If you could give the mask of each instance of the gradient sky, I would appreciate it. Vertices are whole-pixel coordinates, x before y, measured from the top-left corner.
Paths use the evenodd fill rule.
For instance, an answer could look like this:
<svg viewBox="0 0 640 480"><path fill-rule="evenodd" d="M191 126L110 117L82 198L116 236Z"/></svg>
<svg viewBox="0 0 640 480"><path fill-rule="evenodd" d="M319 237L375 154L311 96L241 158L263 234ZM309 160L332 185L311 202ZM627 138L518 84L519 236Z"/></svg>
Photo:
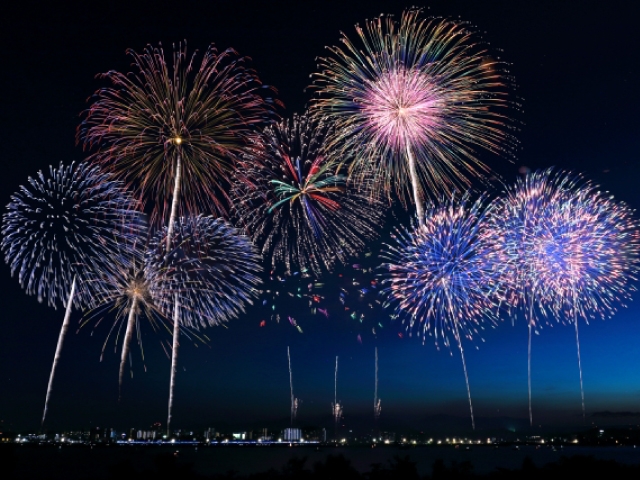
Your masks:
<svg viewBox="0 0 640 480"><path fill-rule="evenodd" d="M127 47L140 51L148 43L169 46L186 38L190 49L204 50L212 41L220 48L232 47L249 58L263 82L276 87L285 106L283 117L302 111L310 95L304 91L325 45L337 44L340 30L353 37L355 24L382 13L400 14L403 8L416 2L307 0L299 2L203 1L102 2L99 10L90 2L58 7L48 2L14 2L4 14L1 87L4 173L0 176L0 203L7 205L10 195L32 175L50 165L84 158L74 139L80 112L88 106L87 99L104 83L94 76L111 69L128 71ZM350 417L372 418L374 347L379 347L382 416L409 423L437 413L469 418L466 392L459 354L407 336L402 324L379 310L368 315L385 326L377 335L339 312L338 296L328 297L330 318L310 315L304 309L292 311L305 332L301 334L286 322L258 327L266 312L259 305L226 326L207 330L210 341L205 345L182 341L173 416L175 428L288 422L289 394L286 348L291 348L295 394L301 399L299 422L330 424L335 355L340 357L338 388L348 426ZM522 123L517 161L483 157L507 182L513 181L523 165L533 169L554 166L582 173L636 209L640 206L640 189L636 188L640 170L640 63L636 15L629 2L616 0L585 6L584 2L436 0L423 4L429 14L458 17L475 25L510 64L525 106L516 119ZM118 355L110 342L102 362L98 361L108 327L106 323L92 333L89 327L67 337L53 390L48 423L50 428L85 428L89 426L142 427L166 420L170 362L158 343L169 336L144 327L145 363L141 360L138 346L133 348L133 379L126 378L121 404L117 402ZM4 262L0 268L2 329L0 349L0 427L21 430L39 427L49 371L64 310L45 307L24 293ZM603 410L640 412L640 323L640 294L613 318L581 327L581 340L587 415ZM527 417L527 325L521 319L484 332L484 341L464 345L476 417ZM560 422L582 424L574 329L557 324L542 331L533 341L533 403L535 424L547 426ZM82 316L76 312L72 320L76 326Z"/></svg>

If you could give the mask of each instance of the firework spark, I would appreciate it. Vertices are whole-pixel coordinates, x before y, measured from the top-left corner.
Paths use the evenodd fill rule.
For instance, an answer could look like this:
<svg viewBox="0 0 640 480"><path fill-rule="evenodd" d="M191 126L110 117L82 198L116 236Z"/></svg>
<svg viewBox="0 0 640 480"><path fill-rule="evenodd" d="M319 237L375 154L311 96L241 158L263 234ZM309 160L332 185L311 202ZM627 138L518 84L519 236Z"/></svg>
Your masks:
<svg viewBox="0 0 640 480"><path fill-rule="evenodd" d="M259 292L257 288L260 282L261 260L250 240L225 221L208 216L199 215L179 218L172 232L167 228L162 229L150 242L148 261L164 272L162 276L165 288L174 293L165 299L164 311L173 311L173 337L171 378L167 430L170 428L178 347L179 330L182 325L195 328L218 325L243 313L246 304L251 304ZM173 246L167 254L165 247L169 244Z"/></svg>
<svg viewBox="0 0 640 480"><path fill-rule="evenodd" d="M469 402L472 424L475 428L467 371L461 337L472 339L484 319L495 320L495 292L492 280L497 274L495 265L488 261L490 251L494 248L488 240L480 235L480 226L485 216L482 199L472 202L466 194L459 200L451 199L438 206L429 206L423 222L411 230L396 230L394 245L387 245L387 249L381 256L389 262L382 264L384 292L387 298L385 306L393 306L398 313L408 317L408 329L412 329L416 323L422 324L422 336L424 341L427 333L435 335L436 345L441 337L445 346L449 347L448 332L452 333L461 354Z"/></svg>
<svg viewBox="0 0 640 480"><path fill-rule="evenodd" d="M355 186L348 186L339 166L329 158L325 142L329 128L322 123L303 116L295 116L291 122L284 121L267 128L245 157L239 180L234 185L234 214L251 235L257 245L263 245L262 252L275 266L283 262L288 273L298 270L319 274L322 270L331 270L336 261L345 263L351 255L364 247L365 241L377 235L376 226L380 224L384 210L378 202L369 198Z"/></svg>
<svg viewBox="0 0 640 480"><path fill-rule="evenodd" d="M376 188L390 196L392 192L398 193L403 202L409 187L419 220L423 218L423 201L429 191L435 197L469 185L471 177L483 177L489 170L476 153L478 148L510 156L516 141L510 132L513 122L509 119L508 110L515 105L506 98L514 85L505 63L489 55L487 46L467 24L447 19L421 19L421 9L405 10L398 23L390 16L381 16L355 28L360 42L353 42L343 33L342 47L329 47L330 56L319 59L319 73L315 74L314 86L317 94L311 109L315 115L326 116L336 124L330 145L347 155L352 154L351 175L356 179L373 176Z"/></svg>
<svg viewBox="0 0 640 480"><path fill-rule="evenodd" d="M50 166L48 175L40 171L35 178L30 177L27 184L12 196L2 220L2 237L1 249L13 275L17 273L20 284L29 295L36 295L40 303L45 299L51 307L61 303L67 308L59 337L49 380L42 421L44 423L52 390L53 380L70 320L72 306L83 308L91 305L96 292L94 276L108 267L112 259L129 251L139 233L140 217L136 210L137 204L120 183L101 171L98 167L83 163L75 163L65 166L61 163L57 168Z"/></svg>
<svg viewBox="0 0 640 480"><path fill-rule="evenodd" d="M97 91L77 133L78 140L87 148L96 149L90 158L100 162L135 189L136 194L142 200L152 199L155 207L152 216L156 224L166 224L166 212L172 220L177 216L205 211L223 214L227 209L228 179L234 160L244 148L256 128L263 125L272 115L272 106L260 93L261 85L255 73L245 66L246 58L240 57L231 48L220 52L212 44L205 52L198 66L196 53L188 57L186 43L174 46L171 62L167 61L163 48L147 46L141 54L129 49L126 53L131 57L134 71L129 73L110 71L99 76L112 84ZM172 197L171 208L167 203Z"/></svg>
<svg viewBox="0 0 640 480"><path fill-rule="evenodd" d="M521 306L527 319L529 330L529 407L531 423L531 330L536 327L535 311L572 323L575 327L583 416L585 411L578 329L578 319L606 318L614 314L620 301L629 300L640 261L640 231L630 209L623 202L617 202L609 195L599 191L595 185L569 173L548 170L532 173L520 179L492 206L487 225L489 232L503 247L493 252L497 255L496 261L508 266L501 281L504 285L510 305Z"/></svg>

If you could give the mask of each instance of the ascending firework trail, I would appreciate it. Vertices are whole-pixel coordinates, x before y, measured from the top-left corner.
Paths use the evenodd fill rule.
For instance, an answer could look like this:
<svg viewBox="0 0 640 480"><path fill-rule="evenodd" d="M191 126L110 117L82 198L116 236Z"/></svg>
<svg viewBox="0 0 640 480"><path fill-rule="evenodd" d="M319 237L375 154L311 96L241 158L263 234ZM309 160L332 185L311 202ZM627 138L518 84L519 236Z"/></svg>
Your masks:
<svg viewBox="0 0 640 480"><path fill-rule="evenodd" d="M297 414L298 403L298 399L294 397L292 377L292 373L290 352L289 347L287 347L288 365L289 369L290 389L290 409L291 425L292 427Z"/></svg>
<svg viewBox="0 0 640 480"><path fill-rule="evenodd" d="M343 410L343 406L337 399L337 388L338 366L338 356L336 356L335 372L334 377L334 401L332 404L332 412L334 419L334 436L337 443L338 435L338 429L340 420L342 416Z"/></svg>
<svg viewBox="0 0 640 480"><path fill-rule="evenodd" d="M381 401L378 397L378 350L375 346L375 378L374 397L374 401L373 405L374 409L374 419L378 422L381 412Z"/></svg>

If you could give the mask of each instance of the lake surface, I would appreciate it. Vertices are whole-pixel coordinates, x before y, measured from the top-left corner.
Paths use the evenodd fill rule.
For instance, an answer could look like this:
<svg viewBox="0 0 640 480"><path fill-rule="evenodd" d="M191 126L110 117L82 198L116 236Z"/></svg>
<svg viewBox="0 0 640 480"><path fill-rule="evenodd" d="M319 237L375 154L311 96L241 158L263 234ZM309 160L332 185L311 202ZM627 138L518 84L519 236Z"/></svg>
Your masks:
<svg viewBox="0 0 640 480"><path fill-rule="evenodd" d="M470 461L474 466L473 472L479 474L488 473L498 468L519 469L525 457L529 456L538 467L559 460L562 456L591 455L598 459L614 460L626 464L640 464L640 448L628 447L588 447L572 446L554 450L549 447L522 446L517 450L511 447L475 446L468 450L451 446L419 446L407 449L393 446L379 446L375 448L355 446L345 447L323 447L318 451L313 447L296 446L292 447L282 446L259 447L251 446L172 447L164 446L113 446L106 447L45 447L19 446L15 449L17 464L13 477L18 479L49 478L63 478L67 480L96 479L107 478L109 468L128 460L138 471L156 469L155 460L159 454L175 454L181 463L191 463L195 472L205 475L235 471L240 474L263 472L271 468L279 470L293 457L307 457L306 468L311 469L316 462L324 461L329 454L341 454L350 460L352 465L361 472L370 471L373 463L385 465L396 455L402 457L408 456L416 462L420 475L431 474L434 461L441 458L448 466L452 460L457 462Z"/></svg>

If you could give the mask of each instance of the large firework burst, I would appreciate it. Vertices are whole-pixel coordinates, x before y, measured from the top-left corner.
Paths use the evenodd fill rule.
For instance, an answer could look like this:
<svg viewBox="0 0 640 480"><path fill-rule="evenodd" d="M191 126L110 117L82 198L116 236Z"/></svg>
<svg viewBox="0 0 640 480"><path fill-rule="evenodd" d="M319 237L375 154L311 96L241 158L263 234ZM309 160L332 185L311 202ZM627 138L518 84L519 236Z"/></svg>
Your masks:
<svg viewBox="0 0 640 480"><path fill-rule="evenodd" d="M257 288L260 281L258 275L261 271L261 260L249 238L243 235L223 220L199 215L179 218L172 233L166 228L162 229L151 241L147 260L163 272L161 285L173 293L165 301L164 311L173 310L173 339L169 405L167 427L168 433L170 428L178 349L179 327L184 326L196 328L208 325L216 325L238 316L259 292ZM171 248L168 253L165 246L169 244Z"/></svg>
<svg viewBox="0 0 640 480"><path fill-rule="evenodd" d="M78 140L95 151L90 158L99 161L134 188L137 195L143 200L152 199L155 205L153 218L160 224L166 224L166 213L170 214L169 227L177 215L211 211L222 215L226 210L228 181L233 162L257 127L262 125L271 114L271 106L259 93L260 83L256 74L245 66L246 59L230 49L219 52L213 44L207 49L198 66L195 53L188 58L186 43L174 47L171 63L167 61L162 47L146 47L142 53L127 51L133 62L134 71L126 74L114 70L101 75L113 85L96 91L91 106L78 130Z"/></svg>
<svg viewBox="0 0 640 480"><path fill-rule="evenodd" d="M354 42L343 34L341 47L329 47L330 56L319 59L319 73L315 74L314 87L318 95L311 108L314 114L329 117L336 126L331 147L353 155L350 174L357 178L373 175L377 187L389 195L396 191L403 201L409 189L417 209L418 218L423 218L422 201L429 191L437 198L444 192L451 192L461 185L468 186L472 177L483 176L489 170L479 157L477 147L496 153L510 154L515 142L510 130L507 95L514 82L507 73L505 63L489 55L487 47L466 23L445 19L421 19L421 10L413 8L403 12L399 22L388 16L381 16L355 28L360 41Z"/></svg>
<svg viewBox="0 0 640 480"><path fill-rule="evenodd" d="M336 261L344 262L364 245L365 241L376 236L376 227L381 222L384 210L379 202L370 199L365 192L365 185L347 185L346 176L341 173L340 168L330 157L326 142L330 129L322 122L313 120L306 116L294 116L293 121L283 121L267 128L249 151L244 160L245 167L240 170L239 179L234 186L234 214L251 235L257 245L263 245L262 252L276 266L283 263L287 273L297 270L309 270L317 274L324 270L331 270Z"/></svg>
<svg viewBox="0 0 640 480"><path fill-rule="evenodd" d="M570 322L575 326L583 416L585 412L578 330L578 319L605 318L614 314L621 301L628 300L634 288L631 282L635 278L640 260L640 231L631 211L625 204L598 190L595 185L581 177L549 169L528 175L506 190L505 194L491 206L487 224L488 233L503 247L492 252L496 255L495 261L508 266L499 281L507 294L508 303L513 306L522 306L529 327L528 371L530 423L532 422L531 401L531 330L536 327L536 312Z"/></svg>
<svg viewBox="0 0 640 480"><path fill-rule="evenodd" d="M416 323L421 325L423 342L427 334L435 336L436 346L442 337L445 346L449 346L449 334L453 335L461 354L467 389L472 423L475 429L472 405L462 341L463 336L471 340L478 331L478 326L486 319L495 320L495 303L496 293L493 280L498 273L498 266L490 261L490 251L495 248L490 239L482 236L480 228L485 216L482 199L472 202L466 194L459 200L452 198L437 206L428 206L424 220L410 230L403 229L395 231L395 245L388 245L382 256L387 262L382 264L383 273L383 294L387 297L385 306L393 306L400 316L408 317L408 329L412 329Z"/></svg>
<svg viewBox="0 0 640 480"><path fill-rule="evenodd" d="M136 209L137 204L124 188L123 184L115 180L95 166L84 163L75 163L65 166L61 163L57 168L50 166L48 175L40 171L36 177L29 177L28 184L12 195L2 220L2 237L1 249L13 275L17 273L19 282L29 295L37 295L39 301L45 300L53 307L61 303L67 307L58 341L48 385L42 422L45 420L55 371L69 324L72 306L82 308L91 304L99 282L94 282L96 274L107 268L114 258L131 250L140 233L141 219Z"/></svg>

